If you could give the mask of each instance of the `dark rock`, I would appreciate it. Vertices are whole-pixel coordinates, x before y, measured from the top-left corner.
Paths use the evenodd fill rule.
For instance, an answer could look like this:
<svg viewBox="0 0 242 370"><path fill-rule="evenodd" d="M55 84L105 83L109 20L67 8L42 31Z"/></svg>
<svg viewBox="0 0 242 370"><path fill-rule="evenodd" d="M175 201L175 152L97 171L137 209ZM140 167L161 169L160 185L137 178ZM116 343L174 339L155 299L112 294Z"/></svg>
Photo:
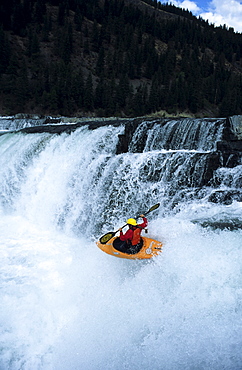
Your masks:
<svg viewBox="0 0 242 370"><path fill-rule="evenodd" d="M221 168L221 153L217 152L210 152L212 153L208 153L206 160L203 177L203 183L200 184L200 186L209 185L212 179L213 179L214 173L220 166Z"/></svg>
<svg viewBox="0 0 242 370"><path fill-rule="evenodd" d="M120 135L119 136L119 141L117 147L116 154L126 153L129 151L129 147L132 141L132 140L134 133L139 125L143 122L144 122L144 118L135 118L137 119L128 120L123 123L125 123L125 127L124 134ZM136 143L135 150L135 152L140 153L142 152L145 146L146 141L147 137L147 132L148 131L144 132L138 143ZM147 129L153 125L153 119L148 120L147 118ZM150 120L150 125L149 123Z"/></svg>
<svg viewBox="0 0 242 370"><path fill-rule="evenodd" d="M224 126L223 133L221 141L217 142L216 147L217 145L217 151L220 151L222 153L223 161L223 166L229 167L233 167L240 164L242 151L241 129L242 116L236 116L228 118L224 121ZM233 157L230 156L233 155Z"/></svg>
<svg viewBox="0 0 242 370"><path fill-rule="evenodd" d="M242 192L238 190L219 190L214 192L209 196L208 201L214 203L218 203L228 205L233 203L233 201L237 201L242 202Z"/></svg>
<svg viewBox="0 0 242 370"><path fill-rule="evenodd" d="M218 229L221 230L230 230L228 231L241 230L242 228L242 223L241 219L235 218L231 219L221 219L215 220L211 219L203 220L193 220L192 222L196 224L198 224L204 228L208 228L214 230Z"/></svg>
<svg viewBox="0 0 242 370"><path fill-rule="evenodd" d="M108 120L106 121L84 121L73 124L72 123L64 124L44 124L46 125L27 127L19 130L19 131L27 134L32 133L45 133L43 132L54 134L60 134L64 132L68 133L69 134L74 131L80 127L84 126L88 126L89 129L94 129L107 125L119 126L121 121L117 120Z"/></svg>
<svg viewBox="0 0 242 370"><path fill-rule="evenodd" d="M225 140L217 142L217 149L218 151L227 152L242 152L242 140L234 140L226 141Z"/></svg>

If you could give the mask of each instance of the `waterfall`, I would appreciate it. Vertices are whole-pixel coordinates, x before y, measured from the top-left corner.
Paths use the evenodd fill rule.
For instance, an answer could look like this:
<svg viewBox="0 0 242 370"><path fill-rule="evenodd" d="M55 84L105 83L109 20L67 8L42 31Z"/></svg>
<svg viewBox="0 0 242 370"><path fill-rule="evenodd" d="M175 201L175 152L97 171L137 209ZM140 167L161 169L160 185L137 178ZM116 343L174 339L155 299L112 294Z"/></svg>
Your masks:
<svg viewBox="0 0 242 370"><path fill-rule="evenodd" d="M223 369L238 370L241 366L241 273L242 183L241 140L235 136L226 119L138 119L98 121L36 125L28 128L24 120L21 125L12 122L12 132L4 132L0 137L0 287L0 370L74 370L78 369L93 370L105 369L110 370L160 370ZM107 255L96 246L95 241L104 233L116 230L123 225L128 217L137 217L159 201L160 207L149 215L148 236L163 243L163 253L147 262L124 260Z"/></svg>
<svg viewBox="0 0 242 370"><path fill-rule="evenodd" d="M161 150L161 149L172 150L186 150L207 151L216 150L216 142L221 139L223 131L223 123L219 119L214 121L203 119L183 119L181 120L164 120L164 122L160 121L149 122L143 122L137 129L134 135L131 143L129 149L132 153L134 151L139 143L141 137L147 134L147 139L145 144L144 151Z"/></svg>
<svg viewBox="0 0 242 370"><path fill-rule="evenodd" d="M126 128L122 123L116 127L112 125L106 125L93 129L84 125L70 134L52 135L48 133L24 134L20 132L0 136L1 159L0 186L2 206L20 210L29 216L54 224L58 227L70 229L79 235L83 233L97 235L106 228L114 227L117 220L141 213L157 202L161 202L160 215L167 215L171 212L179 212L182 205L197 201L201 202L209 198L213 192L226 187L227 191L237 191L237 199L241 185L241 164L231 168L223 168L221 153L216 152L216 143L220 141L223 133L223 121L216 120L212 121L192 120L185 119L178 121L166 121L161 123L156 121L142 122L135 130L130 140L128 152L116 154L118 143ZM142 141L144 150L135 151Z"/></svg>

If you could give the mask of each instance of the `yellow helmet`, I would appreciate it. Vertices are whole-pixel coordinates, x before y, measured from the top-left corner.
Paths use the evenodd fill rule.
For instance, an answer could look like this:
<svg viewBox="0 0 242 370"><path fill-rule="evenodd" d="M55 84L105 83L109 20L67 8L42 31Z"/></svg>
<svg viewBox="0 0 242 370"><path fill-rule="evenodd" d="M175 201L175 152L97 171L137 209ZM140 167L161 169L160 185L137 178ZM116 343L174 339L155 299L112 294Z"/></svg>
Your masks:
<svg viewBox="0 0 242 370"><path fill-rule="evenodd" d="M137 224L136 220L132 218L130 218L125 222L128 224L134 226L138 225Z"/></svg>

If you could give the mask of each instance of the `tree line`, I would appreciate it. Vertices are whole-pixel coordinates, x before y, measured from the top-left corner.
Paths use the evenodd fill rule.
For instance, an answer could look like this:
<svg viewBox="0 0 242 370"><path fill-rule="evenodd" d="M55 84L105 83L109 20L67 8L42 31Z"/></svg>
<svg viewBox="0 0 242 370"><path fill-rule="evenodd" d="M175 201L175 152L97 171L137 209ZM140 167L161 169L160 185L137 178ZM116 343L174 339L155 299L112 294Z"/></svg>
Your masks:
<svg viewBox="0 0 242 370"><path fill-rule="evenodd" d="M124 0L60 0L2 0L0 7L0 108L3 114L13 114L19 112L30 112L69 115L89 113L106 116L115 115L139 116L162 110L172 113L188 111L196 114L205 110L216 116L225 116L242 113L242 35L225 26L217 27L195 17L189 12L168 4L164 4L151 0L144 0L150 8L140 7Z"/></svg>

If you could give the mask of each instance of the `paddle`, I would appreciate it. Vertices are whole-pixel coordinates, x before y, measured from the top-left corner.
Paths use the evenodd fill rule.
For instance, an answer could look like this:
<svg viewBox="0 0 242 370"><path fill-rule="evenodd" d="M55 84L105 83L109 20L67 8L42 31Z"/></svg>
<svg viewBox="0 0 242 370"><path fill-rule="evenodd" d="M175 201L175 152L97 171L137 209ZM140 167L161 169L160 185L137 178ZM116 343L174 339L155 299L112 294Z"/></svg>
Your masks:
<svg viewBox="0 0 242 370"><path fill-rule="evenodd" d="M105 244L120 230L118 230L114 232L109 232L102 236L99 240L101 244ZM160 205L160 203L157 204L153 206L145 213L143 214L146 215L151 212L158 208ZM123 228L128 224L125 224L125 225L121 227ZM137 218L139 217L138 215Z"/></svg>

